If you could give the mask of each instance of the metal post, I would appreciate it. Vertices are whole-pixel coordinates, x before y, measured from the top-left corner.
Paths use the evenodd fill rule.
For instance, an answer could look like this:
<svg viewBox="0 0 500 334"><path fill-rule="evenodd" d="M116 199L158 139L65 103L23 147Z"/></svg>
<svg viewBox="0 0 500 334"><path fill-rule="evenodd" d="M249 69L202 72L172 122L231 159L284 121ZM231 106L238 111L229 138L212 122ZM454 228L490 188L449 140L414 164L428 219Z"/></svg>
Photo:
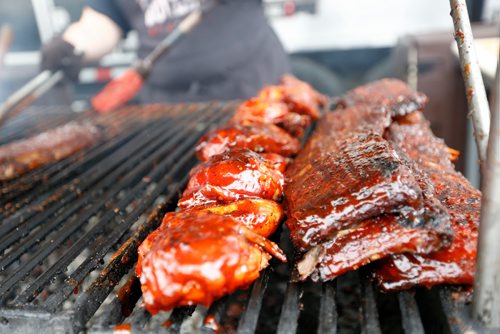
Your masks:
<svg viewBox="0 0 500 334"><path fill-rule="evenodd" d="M461 70L464 77L469 113L472 119L479 157L481 163L486 160L488 137L490 126L490 115L488 103L482 77L473 46L473 37L465 0L450 0L451 12L453 19L455 31L455 36L460 56Z"/></svg>
<svg viewBox="0 0 500 334"><path fill-rule="evenodd" d="M473 312L475 316L489 327L500 328L500 63L497 67L493 96L492 118L486 163L483 170L483 189L480 227L479 232L478 253L475 278Z"/></svg>

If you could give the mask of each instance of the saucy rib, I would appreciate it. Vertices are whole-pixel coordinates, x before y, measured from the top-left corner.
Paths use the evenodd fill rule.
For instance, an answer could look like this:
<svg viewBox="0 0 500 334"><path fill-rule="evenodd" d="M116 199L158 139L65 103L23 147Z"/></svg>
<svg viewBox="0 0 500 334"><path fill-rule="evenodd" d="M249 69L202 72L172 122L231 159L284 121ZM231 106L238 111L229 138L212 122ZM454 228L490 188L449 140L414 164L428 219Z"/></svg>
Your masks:
<svg viewBox="0 0 500 334"><path fill-rule="evenodd" d="M338 107L351 107L357 105L366 105L378 107L386 107L393 117L403 116L422 109L426 106L428 99L425 94L413 90L405 83L396 79L383 79L356 88L348 92L336 102Z"/></svg>
<svg viewBox="0 0 500 334"><path fill-rule="evenodd" d="M410 171L400 158L395 150L380 136L374 133L360 133L343 135L340 139L325 136L323 145L317 147L323 152L306 163L293 167L299 159L292 163L291 172L287 171L286 175L285 198L288 218L286 222L290 230L293 243L299 250L303 251L328 240L340 231L366 219L386 213L397 213L407 207L418 210L421 206L422 194L417 182Z"/></svg>
<svg viewBox="0 0 500 334"><path fill-rule="evenodd" d="M448 148L442 141L433 135L428 123L420 113L392 124L388 132L388 137L414 158L417 164L432 182L434 195L445 207L449 213L454 234L454 239L450 247L427 255L419 254L404 254L392 256L380 262L375 271L375 276L384 290L400 290L416 285L432 286L438 284L472 284L474 277L481 193L470 184L468 180L455 170L453 165L450 161L453 157Z"/></svg>
<svg viewBox="0 0 500 334"><path fill-rule="evenodd" d="M0 147L0 181L6 181L20 176L25 173L37 168L63 159L73 154L78 151L90 146L99 140L101 133L98 127L89 122L78 122L72 121L62 126L52 129L29 138L20 140L4 145Z"/></svg>

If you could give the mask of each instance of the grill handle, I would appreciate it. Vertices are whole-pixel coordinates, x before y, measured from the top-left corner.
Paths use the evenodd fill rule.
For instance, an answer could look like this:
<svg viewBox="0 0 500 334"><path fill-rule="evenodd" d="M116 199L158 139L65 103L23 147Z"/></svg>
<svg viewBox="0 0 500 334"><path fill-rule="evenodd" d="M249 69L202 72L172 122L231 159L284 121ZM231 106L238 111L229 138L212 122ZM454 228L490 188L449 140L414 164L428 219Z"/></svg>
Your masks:
<svg viewBox="0 0 500 334"><path fill-rule="evenodd" d="M11 95L7 99L0 107L0 126L9 118L13 117L40 97L62 80L64 76L63 72L60 70L53 72L49 70L45 70L39 74Z"/></svg>

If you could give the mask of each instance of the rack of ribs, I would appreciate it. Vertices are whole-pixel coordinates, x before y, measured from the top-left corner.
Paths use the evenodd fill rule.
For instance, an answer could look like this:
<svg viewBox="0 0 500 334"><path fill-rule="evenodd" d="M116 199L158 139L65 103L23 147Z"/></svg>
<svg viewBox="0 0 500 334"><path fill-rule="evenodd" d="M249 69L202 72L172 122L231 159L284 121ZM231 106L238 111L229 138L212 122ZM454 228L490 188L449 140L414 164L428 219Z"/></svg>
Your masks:
<svg viewBox="0 0 500 334"><path fill-rule="evenodd" d="M52 129L29 138L20 140L4 145L0 147L0 181L6 181L20 176L41 166L61 160L73 154L78 151L91 146L98 141L101 136L101 132L99 128L90 122L80 122L72 121L62 126Z"/></svg>
<svg viewBox="0 0 500 334"><path fill-rule="evenodd" d="M454 151L449 149L441 139L435 137L422 114L418 113L392 124L388 132L388 138L411 156L432 182L434 195L446 208L449 213L454 233L454 240L450 247L428 254L402 254L390 256L378 263L375 272L375 276L382 288L386 290L399 290L418 285L432 286L438 284L472 284L474 278L481 195L460 173L455 170L451 162L455 157Z"/></svg>
<svg viewBox="0 0 500 334"><path fill-rule="evenodd" d="M329 239L341 230L348 228L362 220L388 212L396 213L408 207L418 210L421 202L421 191L416 180L393 148L380 136L375 133L361 133L348 134L337 140L329 140L321 146L322 154L299 168L295 168L286 174L285 196L288 215L287 223L295 245L301 250L305 250Z"/></svg>
<svg viewBox="0 0 500 334"><path fill-rule="evenodd" d="M426 97L412 91L404 84L393 80L384 80L350 92L340 101L350 101L320 120L316 131L286 173L285 198L287 221L293 243L298 250L304 254L296 267L296 278L326 281L367 264L392 255L407 253L428 254L448 248L454 239L448 211L434 191L433 181L421 166L413 160L413 156L397 145L384 137L394 119L408 120L413 116L403 117L410 109L414 112L423 107Z"/></svg>
<svg viewBox="0 0 500 334"><path fill-rule="evenodd" d="M366 105L387 108L393 117L403 116L419 110L423 110L429 100L425 94L412 90L408 85L401 81L396 79L383 79L356 88L348 92L341 98L337 102L337 108L348 107L359 105Z"/></svg>

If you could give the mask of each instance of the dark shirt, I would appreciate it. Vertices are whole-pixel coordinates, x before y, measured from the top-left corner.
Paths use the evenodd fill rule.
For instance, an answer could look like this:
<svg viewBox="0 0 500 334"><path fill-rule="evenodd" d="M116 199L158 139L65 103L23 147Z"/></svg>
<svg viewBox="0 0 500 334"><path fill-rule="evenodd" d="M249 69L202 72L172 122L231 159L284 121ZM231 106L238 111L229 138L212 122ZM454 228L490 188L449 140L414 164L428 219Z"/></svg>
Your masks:
<svg viewBox="0 0 500 334"><path fill-rule="evenodd" d="M226 0L219 3L205 16L197 27L175 45L168 54L162 56L155 65L147 82L148 86L142 94L143 99L149 102L158 101L197 101L239 99L251 97L264 85L276 83L281 75L288 71L288 59L279 41L267 22L260 0ZM125 33L132 29L138 31L140 43L138 56L143 59L189 12L203 4L205 0L87 0L87 4L93 9L106 15L119 25Z"/></svg>

